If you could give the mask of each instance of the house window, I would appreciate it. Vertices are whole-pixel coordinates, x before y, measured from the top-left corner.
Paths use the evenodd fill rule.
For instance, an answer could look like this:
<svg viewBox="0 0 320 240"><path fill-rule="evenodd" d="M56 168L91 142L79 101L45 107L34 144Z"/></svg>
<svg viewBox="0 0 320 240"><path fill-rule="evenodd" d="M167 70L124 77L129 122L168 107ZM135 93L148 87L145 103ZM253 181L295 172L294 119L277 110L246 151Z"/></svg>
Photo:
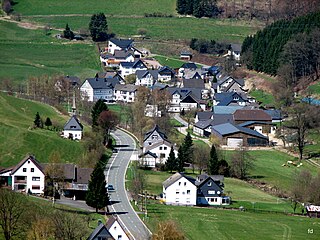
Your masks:
<svg viewBox="0 0 320 240"><path fill-rule="evenodd" d="M162 150L162 147L159 147L159 150Z"/></svg>
<svg viewBox="0 0 320 240"><path fill-rule="evenodd" d="M191 191L189 190L187 190L187 194L190 194Z"/></svg>
<svg viewBox="0 0 320 240"><path fill-rule="evenodd" d="M181 183L181 182L178 183L180 187Z"/></svg>
<svg viewBox="0 0 320 240"><path fill-rule="evenodd" d="M160 158L165 158L166 157L164 153L161 153L160 156Z"/></svg>
<svg viewBox="0 0 320 240"><path fill-rule="evenodd" d="M179 203L179 198L176 198L175 202L178 203Z"/></svg>
<svg viewBox="0 0 320 240"><path fill-rule="evenodd" d="M164 147L164 150L167 150L167 147Z"/></svg>
<svg viewBox="0 0 320 240"><path fill-rule="evenodd" d="M40 190L40 185L32 185L32 189L35 190Z"/></svg>
<svg viewBox="0 0 320 240"><path fill-rule="evenodd" d="M215 194L215 191L211 190L208 190L208 194Z"/></svg>
<svg viewBox="0 0 320 240"><path fill-rule="evenodd" d="M27 168L23 168L23 172L27 172Z"/></svg>
<svg viewBox="0 0 320 240"><path fill-rule="evenodd" d="M121 240L122 239L122 235L118 235L118 240Z"/></svg>
<svg viewBox="0 0 320 240"><path fill-rule="evenodd" d="M31 168L31 172L34 172L34 168Z"/></svg>
<svg viewBox="0 0 320 240"><path fill-rule="evenodd" d="M206 185L211 186L211 182L207 182L209 183Z"/></svg>
<svg viewBox="0 0 320 240"><path fill-rule="evenodd" d="M184 186L186 186L186 182L184 182Z"/></svg>
<svg viewBox="0 0 320 240"><path fill-rule="evenodd" d="M32 181L40 181L40 177L32 177Z"/></svg>

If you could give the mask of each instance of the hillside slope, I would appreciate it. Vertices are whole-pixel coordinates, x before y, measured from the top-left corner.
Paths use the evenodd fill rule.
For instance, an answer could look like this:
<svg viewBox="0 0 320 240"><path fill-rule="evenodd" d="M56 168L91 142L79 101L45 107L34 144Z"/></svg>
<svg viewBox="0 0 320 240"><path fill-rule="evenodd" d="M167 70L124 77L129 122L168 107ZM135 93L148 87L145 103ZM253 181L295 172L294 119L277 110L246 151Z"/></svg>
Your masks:
<svg viewBox="0 0 320 240"><path fill-rule="evenodd" d="M45 120L48 116L53 122L62 126L69 117L59 115L54 109L47 105L17 98L0 93L0 166L5 167L11 166L16 164L27 154L32 152L40 162L47 162L50 154L54 151L59 151L63 162L77 162L83 152L83 148L81 143L63 139L60 137L58 132L42 129L32 129L34 119L36 112L39 112L41 117Z"/></svg>

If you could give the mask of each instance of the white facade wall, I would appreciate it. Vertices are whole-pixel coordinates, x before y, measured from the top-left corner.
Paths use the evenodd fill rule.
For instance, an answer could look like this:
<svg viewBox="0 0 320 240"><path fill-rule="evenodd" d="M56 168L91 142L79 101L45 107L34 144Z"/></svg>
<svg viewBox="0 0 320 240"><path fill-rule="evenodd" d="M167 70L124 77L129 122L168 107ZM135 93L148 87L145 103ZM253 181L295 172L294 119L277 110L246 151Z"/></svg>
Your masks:
<svg viewBox="0 0 320 240"><path fill-rule="evenodd" d="M139 77L136 77L136 81L135 85L144 86L150 87L153 86L154 82L154 80L151 74L149 74L143 78L139 79L137 78Z"/></svg>
<svg viewBox="0 0 320 240"><path fill-rule="evenodd" d="M112 54L114 54L115 50L121 50L121 48L117 46L117 45L112 42L109 41L108 48L108 52Z"/></svg>
<svg viewBox="0 0 320 240"><path fill-rule="evenodd" d="M94 93L93 89L87 80L86 80L82 86L81 86L80 90L84 97L85 96L89 99L87 100L92 102L93 100Z"/></svg>
<svg viewBox="0 0 320 240"><path fill-rule="evenodd" d="M166 204L171 205L196 205L197 197L197 187L184 177L181 178L171 185L167 187L167 189L163 188L164 198Z"/></svg>
<svg viewBox="0 0 320 240"><path fill-rule="evenodd" d="M115 221L108 230L109 230L110 233L115 240L129 240L129 238L118 222L119 221Z"/></svg>
<svg viewBox="0 0 320 240"><path fill-rule="evenodd" d="M12 176L12 190L18 190L18 185L23 186L21 185L25 184L25 190L27 193L29 188L33 194L39 194L43 193L44 188L45 176L31 160L27 160ZM25 177L27 183L23 183L23 180L18 181L17 177Z"/></svg>
<svg viewBox="0 0 320 240"><path fill-rule="evenodd" d="M78 130L74 131L76 130L64 130L63 133L63 137L65 138L69 138L70 134L72 134L73 138L73 140L81 140L82 136L82 131Z"/></svg>
<svg viewBox="0 0 320 240"><path fill-rule="evenodd" d="M128 103L130 103L134 102L135 99L136 91L135 92L123 91L119 90L115 90L114 92L115 96L115 100L118 101L122 101Z"/></svg>
<svg viewBox="0 0 320 240"><path fill-rule="evenodd" d="M162 75L158 74L158 81L165 82L171 81L171 75Z"/></svg>
<svg viewBox="0 0 320 240"><path fill-rule="evenodd" d="M189 110L195 108L197 108L198 104L196 103L180 103L180 109Z"/></svg>

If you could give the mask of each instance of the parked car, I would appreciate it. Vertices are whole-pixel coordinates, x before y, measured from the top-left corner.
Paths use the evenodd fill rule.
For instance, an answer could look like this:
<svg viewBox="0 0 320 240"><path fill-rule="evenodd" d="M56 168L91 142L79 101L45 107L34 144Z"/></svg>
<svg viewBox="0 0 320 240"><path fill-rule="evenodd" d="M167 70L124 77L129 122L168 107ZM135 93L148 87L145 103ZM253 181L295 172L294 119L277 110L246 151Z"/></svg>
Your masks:
<svg viewBox="0 0 320 240"><path fill-rule="evenodd" d="M109 184L107 187L107 191L115 191L114 187L112 186L114 185Z"/></svg>

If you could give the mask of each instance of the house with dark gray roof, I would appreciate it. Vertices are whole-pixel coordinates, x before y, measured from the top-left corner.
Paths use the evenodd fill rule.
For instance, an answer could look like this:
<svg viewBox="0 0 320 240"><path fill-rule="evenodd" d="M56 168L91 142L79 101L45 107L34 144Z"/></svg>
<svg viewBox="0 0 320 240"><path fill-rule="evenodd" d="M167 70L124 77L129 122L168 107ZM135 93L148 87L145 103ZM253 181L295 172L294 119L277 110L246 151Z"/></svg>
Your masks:
<svg viewBox="0 0 320 240"><path fill-rule="evenodd" d="M243 107L249 104L249 102L246 95L244 94L239 93L235 92L224 92L220 93L215 93L213 99L213 105L216 106L236 106L238 105Z"/></svg>
<svg viewBox="0 0 320 240"><path fill-rule="evenodd" d="M119 74L124 78L129 75L134 74L135 74L137 70L147 70L147 66L144 64L142 60L138 59L133 62L120 62L119 67Z"/></svg>
<svg viewBox="0 0 320 240"><path fill-rule="evenodd" d="M265 122L272 123L272 117L267 113L263 110L259 109L239 109L235 111L233 115L234 115L234 120L236 124L239 124L250 121L261 122Z"/></svg>
<svg viewBox="0 0 320 240"><path fill-rule="evenodd" d="M131 103L135 101L135 97L137 93L138 87L137 85L129 84L116 84L115 87L114 91L115 99L118 102L122 102Z"/></svg>
<svg viewBox="0 0 320 240"><path fill-rule="evenodd" d="M212 135L213 133L221 142L221 144L232 148L237 148L243 146L267 146L269 142L268 137L263 135L256 131L249 128L244 127L230 123L223 123L225 124L216 125L211 127L212 131Z"/></svg>
<svg viewBox="0 0 320 240"><path fill-rule="evenodd" d="M182 83L182 87L185 88L195 88L200 89L202 89L200 90L205 89L205 84L203 79L199 78L194 78L190 79L183 79Z"/></svg>
<svg viewBox="0 0 320 240"><path fill-rule="evenodd" d="M269 110L264 110L265 112L271 116L272 120L273 123L282 122L284 116L283 115L281 112L281 110L273 109L267 109Z"/></svg>
<svg viewBox="0 0 320 240"><path fill-rule="evenodd" d="M199 121L204 121L209 120L211 119L212 121L213 117L213 112L209 111L200 111L202 112L198 112L196 113L195 122L196 124Z"/></svg>
<svg viewBox="0 0 320 240"><path fill-rule="evenodd" d="M182 64L183 65L179 68L178 73L178 77L182 78L184 76L186 68L187 69L191 70L195 70L197 69L197 65L195 63L191 62L189 62Z"/></svg>
<svg viewBox="0 0 320 240"><path fill-rule="evenodd" d="M100 99L104 100L106 102L114 102L114 89L115 85L120 83L120 82L119 78L115 77L116 78L90 78L86 79L80 88L81 93L84 99L87 98L88 101L96 101Z"/></svg>
<svg viewBox="0 0 320 240"><path fill-rule="evenodd" d="M192 53L189 51L184 51L180 52L180 59L186 61L190 61L192 58Z"/></svg>
<svg viewBox="0 0 320 240"><path fill-rule="evenodd" d="M212 109L213 113L216 114L233 114L236 110L241 109L244 107L237 105L239 106L213 106Z"/></svg>
<svg viewBox="0 0 320 240"><path fill-rule="evenodd" d="M100 60L103 64L104 66L109 67L118 67L121 61L122 62L134 62L134 60L135 60L133 51L121 50L116 50L115 49L114 54L108 53L101 53L100 56Z"/></svg>
<svg viewBox="0 0 320 240"><path fill-rule="evenodd" d="M134 42L133 40L129 39L123 39L111 38L108 43L108 49L107 47L108 53L114 54L116 50L118 50L127 51L132 49Z"/></svg>
<svg viewBox="0 0 320 240"><path fill-rule="evenodd" d="M133 240L133 238L129 235L127 230L126 229L122 224L117 217L111 216L110 216L106 224L106 227L115 240Z"/></svg>
<svg viewBox="0 0 320 240"><path fill-rule="evenodd" d="M241 57L241 51L242 45L240 44L230 44L230 47L227 54L229 58L230 57L232 56L232 57L237 61L238 65Z"/></svg>
<svg viewBox="0 0 320 240"><path fill-rule="evenodd" d="M107 228L103 223L99 222L98 226L96 227L87 239L88 240L115 240L119 238L114 238L111 234Z"/></svg>
<svg viewBox="0 0 320 240"><path fill-rule="evenodd" d="M76 115L73 115L64 126L63 131L63 137L66 138L74 140L81 140L82 136L83 129L83 125L80 122Z"/></svg>
<svg viewBox="0 0 320 240"><path fill-rule="evenodd" d="M175 71L171 69L171 68L167 66L163 66L158 69L158 81L161 82L170 82L175 76Z"/></svg>
<svg viewBox="0 0 320 240"><path fill-rule="evenodd" d="M135 85L150 87L152 87L158 80L158 70L149 70L145 69L147 70L137 70L135 74L136 74L136 81Z"/></svg>

